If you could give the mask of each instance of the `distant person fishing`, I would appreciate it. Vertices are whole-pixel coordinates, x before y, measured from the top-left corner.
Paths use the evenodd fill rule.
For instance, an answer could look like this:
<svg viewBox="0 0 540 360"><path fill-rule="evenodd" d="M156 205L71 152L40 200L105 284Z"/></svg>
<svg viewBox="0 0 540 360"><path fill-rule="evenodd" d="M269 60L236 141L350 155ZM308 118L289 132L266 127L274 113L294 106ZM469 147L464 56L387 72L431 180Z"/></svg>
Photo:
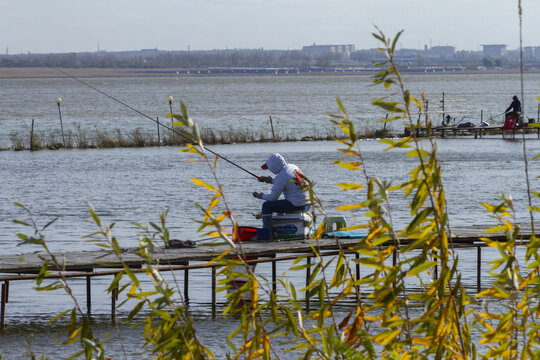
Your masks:
<svg viewBox="0 0 540 360"><path fill-rule="evenodd" d="M513 117L516 121L517 126L521 126L522 122L521 113L522 112L521 103L519 99L515 94L512 99L512 101L509 107L504 111L506 114L505 118ZM513 111L508 111L511 110Z"/></svg>

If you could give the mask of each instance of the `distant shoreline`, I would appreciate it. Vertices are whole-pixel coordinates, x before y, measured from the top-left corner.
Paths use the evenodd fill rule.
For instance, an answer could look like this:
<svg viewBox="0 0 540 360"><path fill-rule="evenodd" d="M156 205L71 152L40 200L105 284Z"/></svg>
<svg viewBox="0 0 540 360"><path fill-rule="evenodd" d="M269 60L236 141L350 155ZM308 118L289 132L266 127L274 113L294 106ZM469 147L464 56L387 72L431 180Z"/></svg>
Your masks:
<svg viewBox="0 0 540 360"><path fill-rule="evenodd" d="M263 74L245 73L206 73L204 69L191 69L189 73L185 73L186 69L182 69L183 72L177 72L177 69L155 68L150 69L132 68L59 68L31 67L27 68L17 67L0 67L0 79L35 78L61 78L70 76L84 78L115 77L175 77L212 76L292 76L320 76L341 74L344 75L371 75L375 72L361 72L351 71L329 72L312 72L281 74L273 74L269 73ZM403 71L404 74L443 74L447 75L460 74L508 74L519 73L519 69L498 69L496 70L476 70L454 71L418 72L413 72ZM539 73L539 70L526 71L526 73Z"/></svg>

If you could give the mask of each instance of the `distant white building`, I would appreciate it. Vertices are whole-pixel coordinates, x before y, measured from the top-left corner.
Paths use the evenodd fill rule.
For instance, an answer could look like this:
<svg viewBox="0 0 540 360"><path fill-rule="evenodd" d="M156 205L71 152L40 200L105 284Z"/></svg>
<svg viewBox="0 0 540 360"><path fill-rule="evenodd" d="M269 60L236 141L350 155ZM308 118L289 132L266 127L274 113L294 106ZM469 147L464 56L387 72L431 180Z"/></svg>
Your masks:
<svg viewBox="0 0 540 360"><path fill-rule="evenodd" d="M336 54L341 56L345 59L350 59L351 53L356 51L355 45L350 44L346 45L318 45L314 44L309 46L304 46L302 50L303 50L304 54L311 57L318 57Z"/></svg>
<svg viewBox="0 0 540 360"><path fill-rule="evenodd" d="M483 48L483 56L487 58L499 58L505 55L507 45L501 44L487 44L485 45L481 45Z"/></svg>

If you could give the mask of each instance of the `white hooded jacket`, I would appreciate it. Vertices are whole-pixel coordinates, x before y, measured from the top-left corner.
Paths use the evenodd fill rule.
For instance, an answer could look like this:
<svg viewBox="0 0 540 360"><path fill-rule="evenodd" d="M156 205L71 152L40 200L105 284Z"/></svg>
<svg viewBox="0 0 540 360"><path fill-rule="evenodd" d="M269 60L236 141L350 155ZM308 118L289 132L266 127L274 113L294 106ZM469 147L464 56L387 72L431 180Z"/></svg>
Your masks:
<svg viewBox="0 0 540 360"><path fill-rule="evenodd" d="M302 188L298 182L298 178L297 174L301 174L300 168L293 164L287 164L283 157L279 153L275 153L270 156L266 162L268 169L277 176L271 180L273 185L269 194L262 194L262 199L271 201L278 200L281 194L283 193L285 199L290 201L295 206L302 206L306 204L308 200L308 194Z"/></svg>

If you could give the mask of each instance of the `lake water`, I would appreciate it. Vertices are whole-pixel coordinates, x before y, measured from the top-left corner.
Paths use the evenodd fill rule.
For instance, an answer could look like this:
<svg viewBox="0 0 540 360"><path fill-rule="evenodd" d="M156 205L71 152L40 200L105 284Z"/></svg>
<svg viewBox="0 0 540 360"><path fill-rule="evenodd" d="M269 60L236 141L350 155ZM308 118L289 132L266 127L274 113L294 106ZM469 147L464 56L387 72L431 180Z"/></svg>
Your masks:
<svg viewBox="0 0 540 360"><path fill-rule="evenodd" d="M179 112L179 100L187 105L193 119L202 127L218 131L237 130L272 136L268 116L272 116L276 132L300 137L331 128L327 113L337 113L336 97L340 97L351 117L359 128L377 129L383 126L375 122L385 117L385 113L370 104L375 98L389 95L382 86L373 87L370 75L324 75L320 76L241 76L140 78L105 78L84 80L92 86L152 117L167 121L165 116L169 111L168 97L173 96L173 111ZM76 132L79 127L90 132L120 129L125 133L137 128L147 132L157 132L154 123L90 88L70 78L53 79L0 79L0 146L9 146L9 135L13 133L30 134L31 120L35 120L35 131L61 131L56 97L62 99L61 107L64 130ZM502 113L511 102L512 95L520 93L519 74L488 74L439 73L435 74L406 74L405 79L413 95L420 99L424 91L436 124L440 123L442 107L441 102L443 91L445 95L445 110L458 121L480 123L481 110L487 122L503 121ZM526 117L537 118L540 74L525 74L525 103ZM402 132L402 125L395 122L393 130Z"/></svg>
<svg viewBox="0 0 540 360"><path fill-rule="evenodd" d="M138 231L132 222L158 221L158 212L169 209L168 223L173 238L197 240L198 215L194 203L206 204L207 191L197 187L189 180L194 177L211 182L211 174L205 165L184 161L189 157L174 147L137 149L71 150L28 152L0 152L1 195L0 208L0 248L3 255L38 251L32 246L19 247L14 233L26 230L11 220L25 217L13 202L29 205L41 225L53 219L59 218L45 233L52 250L86 250L96 248L81 237L97 230L88 220L88 207L91 202L104 223L116 223L114 231L123 247L136 246ZM167 96L185 99L195 120L210 128L225 128L267 129L269 115L277 119L280 131L303 133L311 127L323 128L328 122L327 112L336 112L335 95L342 98L351 116L358 121L373 121L384 116L368 103L381 94L377 88L369 87L369 76L299 76L290 77L141 78L131 79L91 79L93 83L143 111L158 115L168 112ZM443 179L447 197L451 226L495 224L484 211L481 202L496 203L500 193L511 194L516 206L516 221L528 222L526 186L524 179L523 142L492 137L484 139L438 139L439 156L444 168ZM61 96L65 124L76 123L113 129L117 127L154 127L113 102L69 79L18 79L1 81L0 114L1 134L25 129L30 118L35 117L40 126L57 126L57 106L53 99ZM224 145L210 148L252 172L263 175L260 166L272 152L279 152L290 162L297 164L307 176L317 182L316 189L329 214L336 214L336 205L361 201L366 193L361 191L352 195L337 188L336 182L362 182L359 174L341 169L331 162L339 157L337 143L331 141ZM32 292L32 282L11 282L7 318L8 329L0 333L0 348L5 359L20 359L26 334L37 332L33 348L54 358L67 355L66 351L53 346L55 329L45 324L46 320L71 305L66 297ZM470 110L470 118L479 119L480 109L491 109L494 114L502 112L519 88L518 75L446 75L407 75L410 86L440 100L442 92L449 98L470 100L446 104ZM210 277L207 271L192 271L190 275L191 306L202 341L212 349L219 358L223 358L223 339L235 326L234 321L212 320L209 307ZM261 201L252 197L250 192L268 190L268 186L228 163L220 161L217 170L227 198L241 225L260 225L251 214L260 210ZM416 163L401 150L384 151L385 146L374 140L361 142L369 174L398 183L407 179L407 173ZM109 324L110 299L104 293L110 279L102 278L93 280L93 310L99 334L114 331ZM538 191L539 162L531 158L540 152L540 141L533 137L527 143L532 189ZM401 229L408 221L407 203L398 192L392 195L393 216L396 227ZM465 282L475 284L475 252L461 251L460 256ZM528 76L526 104L531 113L535 111L534 96L539 93L540 76ZM137 330L125 329L130 358L141 358ZM84 280L74 280L69 282L84 300ZM363 212L345 213L350 222L362 222ZM108 347L111 357L120 357L120 347L112 342ZM269 266L261 265L256 270L269 275ZM484 254L484 269L492 255L486 250ZM292 281L302 283L304 274L298 274ZM285 270L287 264L281 264L279 270ZM485 271L484 285L489 280Z"/></svg>

